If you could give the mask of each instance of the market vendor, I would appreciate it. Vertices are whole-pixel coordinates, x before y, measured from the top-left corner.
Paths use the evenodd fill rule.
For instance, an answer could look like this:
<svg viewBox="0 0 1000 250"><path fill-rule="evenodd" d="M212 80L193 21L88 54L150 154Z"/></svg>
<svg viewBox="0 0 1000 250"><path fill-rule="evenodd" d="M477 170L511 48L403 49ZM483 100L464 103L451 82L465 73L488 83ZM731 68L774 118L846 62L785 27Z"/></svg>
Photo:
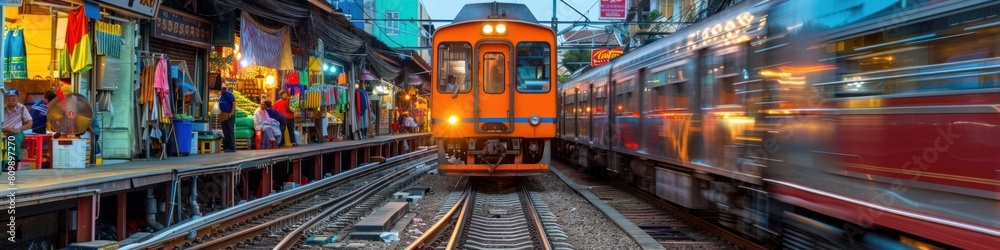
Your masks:
<svg viewBox="0 0 1000 250"><path fill-rule="evenodd" d="M32 120L29 109L19 101L19 92L15 89L6 91L4 101L5 101L4 118L2 125L2 129L3 135L2 139L3 145L8 145L8 139L13 138L13 148L15 152L6 152L7 149L12 147L7 146L3 147L0 151L4 152L3 156L3 170L15 170L17 167L9 169L7 160L12 156L15 163L21 159L21 147L24 137L23 131L30 129L32 125Z"/></svg>
<svg viewBox="0 0 1000 250"><path fill-rule="evenodd" d="M294 112L290 109L289 100L289 96L287 92L282 92L280 100L274 102L273 107L286 118L286 122L284 122L279 130L288 132L293 145L297 144L298 139L295 133L296 130Z"/></svg>

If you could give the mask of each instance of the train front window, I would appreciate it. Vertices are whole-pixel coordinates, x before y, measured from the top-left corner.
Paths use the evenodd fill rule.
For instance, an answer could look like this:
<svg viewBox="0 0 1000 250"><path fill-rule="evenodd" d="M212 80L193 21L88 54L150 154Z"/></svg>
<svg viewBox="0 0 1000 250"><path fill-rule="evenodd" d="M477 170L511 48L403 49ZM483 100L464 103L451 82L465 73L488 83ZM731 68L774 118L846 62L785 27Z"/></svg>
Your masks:
<svg viewBox="0 0 1000 250"><path fill-rule="evenodd" d="M540 42L522 42L517 45L516 70L517 90L521 92L548 92L550 87L550 58L551 48L548 43Z"/></svg>
<svg viewBox="0 0 1000 250"><path fill-rule="evenodd" d="M467 43L456 43L441 43L438 47L437 67L438 81L438 91L442 93L453 93L457 90L460 93L467 93L471 90L469 82L470 71L472 59L472 51L471 46Z"/></svg>

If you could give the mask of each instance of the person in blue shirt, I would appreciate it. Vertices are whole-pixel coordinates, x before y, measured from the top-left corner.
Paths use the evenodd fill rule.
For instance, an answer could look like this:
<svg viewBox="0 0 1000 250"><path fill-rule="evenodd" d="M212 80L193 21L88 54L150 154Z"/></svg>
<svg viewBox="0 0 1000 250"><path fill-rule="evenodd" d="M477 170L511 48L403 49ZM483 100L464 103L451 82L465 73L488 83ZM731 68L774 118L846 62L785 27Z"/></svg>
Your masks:
<svg viewBox="0 0 1000 250"><path fill-rule="evenodd" d="M40 99L33 104L29 112L31 116L33 121L32 126L32 133L37 134L47 134L47 113L48 105L56 96L55 91L47 91L44 95L42 99Z"/></svg>
<svg viewBox="0 0 1000 250"><path fill-rule="evenodd" d="M231 91L231 87L224 87L218 101L221 112L219 119L222 127L224 138L222 147L224 152L236 152L235 143L235 139L234 135L235 131L235 124L234 109L235 97Z"/></svg>

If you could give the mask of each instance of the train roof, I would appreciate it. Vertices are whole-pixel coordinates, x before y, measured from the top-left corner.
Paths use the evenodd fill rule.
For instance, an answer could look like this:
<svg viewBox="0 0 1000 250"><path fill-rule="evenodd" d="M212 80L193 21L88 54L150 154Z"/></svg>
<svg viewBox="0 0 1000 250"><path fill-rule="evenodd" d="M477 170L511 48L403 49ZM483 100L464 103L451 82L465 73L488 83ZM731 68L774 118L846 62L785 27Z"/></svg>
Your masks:
<svg viewBox="0 0 1000 250"><path fill-rule="evenodd" d="M767 3L774 4L784 2L785 1L757 0L745 0L723 11L691 25L687 26L668 36L652 43L635 49L614 59L609 63L596 67L568 80L559 86L561 87L571 88L578 82L584 81L596 75L604 75L609 73L612 68L626 67L644 60L648 57L659 56L687 41L688 35L694 32L700 31L717 23L718 21L730 19L744 12L756 12L765 11L769 7L762 4Z"/></svg>
<svg viewBox="0 0 1000 250"><path fill-rule="evenodd" d="M494 2L490 3L484 3L466 4L460 11L457 16L453 19L453 23L458 23L483 19L487 19L495 13L500 16L498 19L516 20L533 23L537 23L537 19L526 5L515 3L503 3Z"/></svg>

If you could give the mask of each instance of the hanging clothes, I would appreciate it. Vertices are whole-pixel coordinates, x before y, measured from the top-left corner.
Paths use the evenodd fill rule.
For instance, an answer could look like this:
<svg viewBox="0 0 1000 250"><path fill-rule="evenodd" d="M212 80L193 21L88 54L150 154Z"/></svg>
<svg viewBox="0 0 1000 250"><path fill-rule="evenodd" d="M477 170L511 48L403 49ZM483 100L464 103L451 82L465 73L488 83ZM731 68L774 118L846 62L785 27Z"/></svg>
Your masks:
<svg viewBox="0 0 1000 250"><path fill-rule="evenodd" d="M154 86L154 88L158 94L158 98L160 98L161 115L162 113L164 117L172 117L170 102L169 103L170 91L168 79L168 71L169 63L165 56L160 56L159 61L156 67Z"/></svg>
<svg viewBox="0 0 1000 250"><path fill-rule="evenodd" d="M309 72L304 70L300 71L299 72L299 84L307 87L310 86L309 79Z"/></svg>
<svg viewBox="0 0 1000 250"><path fill-rule="evenodd" d="M119 24L113 24L102 22L95 22L95 28L96 32L95 35L97 42L98 54L102 54L114 58L120 58L121 47L123 46L122 42L121 27Z"/></svg>
<svg viewBox="0 0 1000 250"><path fill-rule="evenodd" d="M242 12L241 27L240 51L242 59L262 66L279 70L292 70L293 66L290 42L290 30L289 25L279 29L272 29L264 27L258 23L248 12Z"/></svg>
<svg viewBox="0 0 1000 250"><path fill-rule="evenodd" d="M23 29L19 28L12 28L7 33L5 42L6 44L6 48L4 58L5 68L4 73L5 79L27 79L27 67L25 43Z"/></svg>
<svg viewBox="0 0 1000 250"><path fill-rule="evenodd" d="M91 39L88 34L87 24L88 20L83 6L77 9L69 11L69 16L65 39L66 43L66 48L70 59L71 73L77 73L81 71L89 70L92 66L92 53L91 49L92 43Z"/></svg>

